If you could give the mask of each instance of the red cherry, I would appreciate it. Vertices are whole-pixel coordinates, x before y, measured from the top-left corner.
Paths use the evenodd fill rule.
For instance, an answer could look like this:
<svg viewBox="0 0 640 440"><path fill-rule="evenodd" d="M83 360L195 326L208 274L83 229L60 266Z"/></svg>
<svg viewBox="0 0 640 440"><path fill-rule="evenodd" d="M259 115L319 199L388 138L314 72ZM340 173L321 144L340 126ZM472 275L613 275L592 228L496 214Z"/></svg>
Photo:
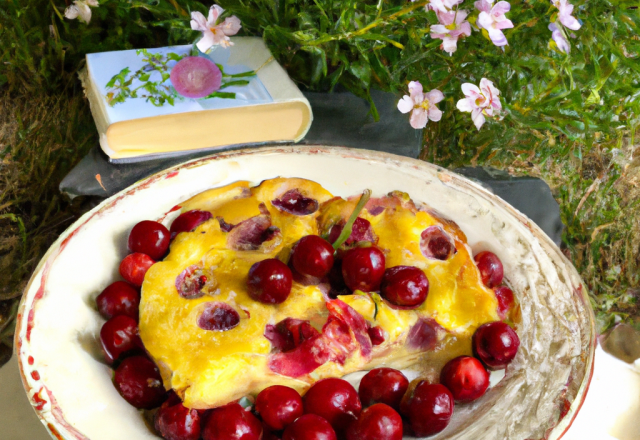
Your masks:
<svg viewBox="0 0 640 440"><path fill-rule="evenodd" d="M334 263L334 250L331 244L320 236L314 235L307 235L300 239L293 249L291 257L291 262L293 266L300 274L315 277L324 277L331 269Z"/></svg>
<svg viewBox="0 0 640 440"><path fill-rule="evenodd" d="M116 281L105 288L100 295L96 298L96 302L99 312L106 320L118 315L125 315L137 320L139 311L140 295L139 291L135 287L128 283L123 281Z"/></svg>
<svg viewBox="0 0 640 440"><path fill-rule="evenodd" d="M509 311L514 303L514 296L513 292L509 287L505 286L501 286L494 289L494 293L498 302L498 314L501 319L505 319Z"/></svg>
<svg viewBox="0 0 640 440"><path fill-rule="evenodd" d="M327 378L317 382L308 390L303 399L304 405L305 413L315 414L327 420L337 433L342 433L353 420L357 419L361 411L362 407L358 394L352 385L348 382L342 379L334 378Z"/></svg>
<svg viewBox="0 0 640 440"><path fill-rule="evenodd" d="M475 332L473 338L473 345L474 353L489 369L494 370L504 369L515 357L520 344L519 338L515 331L506 323L498 321L482 325Z"/></svg>
<svg viewBox="0 0 640 440"><path fill-rule="evenodd" d="M311 214L317 211L319 206L318 201L312 198L305 197L298 189L293 189L288 191L278 199L274 199L271 203L279 209L294 215L303 216Z"/></svg>
<svg viewBox="0 0 640 440"><path fill-rule="evenodd" d="M133 253L126 256L122 261L119 267L119 272L124 279L136 286L141 286L144 280L144 277L147 271L155 262L155 261L145 254L139 253Z"/></svg>
<svg viewBox="0 0 640 440"><path fill-rule="evenodd" d="M281 440L281 437L278 432L269 431L267 426L263 424L263 439L261 440Z"/></svg>
<svg viewBox="0 0 640 440"><path fill-rule="evenodd" d="M448 234L439 226L430 226L421 233L420 248L423 255L427 258L441 260L443 261L448 259L456 253L455 244Z"/></svg>
<svg viewBox="0 0 640 440"><path fill-rule="evenodd" d="M409 403L407 412L411 427L415 435L420 437L433 435L444 430L449 423L454 409L454 399L452 394L443 384L431 384L425 381L421 381L415 389L413 395Z"/></svg>
<svg viewBox="0 0 640 440"><path fill-rule="evenodd" d="M372 345L375 346L381 345L385 340L385 333L381 326L376 326L374 327L370 327L367 331L369 336L371 340Z"/></svg>
<svg viewBox="0 0 640 440"><path fill-rule="evenodd" d="M329 422L320 416L313 414L305 414L299 418L285 429L282 439L285 440L337 440L337 438L334 430Z"/></svg>
<svg viewBox="0 0 640 440"><path fill-rule="evenodd" d="M402 419L398 413L388 405L381 403L377 403L363 411L357 421L356 421L349 426L346 437L347 440L401 440L403 437L403 426Z"/></svg>
<svg viewBox="0 0 640 440"><path fill-rule="evenodd" d="M130 404L139 409L151 409L160 406L166 396L166 392L164 388L160 373L156 365L144 355L139 355L126 358L122 361L116 370L114 376L114 383L116 388L122 397Z"/></svg>
<svg viewBox="0 0 640 440"><path fill-rule="evenodd" d="M455 401L465 403L473 401L484 395L489 385L489 373L478 359L468 356L460 356L448 362L441 371L440 382L451 391Z"/></svg>
<svg viewBox="0 0 640 440"><path fill-rule="evenodd" d="M352 290L361 290L367 292L379 290L380 284L384 274L385 264L385 258L383 253L376 247L370 247L354 248L345 252L342 262L342 271L345 283Z"/></svg>
<svg viewBox="0 0 640 440"><path fill-rule="evenodd" d="M221 302L207 302L200 316L198 317L197 324L201 329L211 331L226 331L234 328L240 323L240 317L237 311L228 304Z"/></svg>
<svg viewBox="0 0 640 440"><path fill-rule="evenodd" d="M292 284L292 275L291 271L287 266L279 260L274 258L260 261L252 265L249 271L247 286L249 295L255 300L263 303L272 304L279 304L285 301L288 297L290 293Z"/></svg>
<svg viewBox="0 0 640 440"><path fill-rule="evenodd" d="M181 214L174 220L170 228L171 238L172 240L179 232L190 232L206 221L212 218L212 214L208 211L192 210Z"/></svg>
<svg viewBox="0 0 640 440"><path fill-rule="evenodd" d="M328 281L330 285L329 297L333 299L337 298L340 295L347 295L351 293L347 286L346 286L342 272L342 260L341 256L336 256L334 259L334 264L327 276Z"/></svg>
<svg viewBox="0 0 640 440"><path fill-rule="evenodd" d="M153 260L159 260L164 257L169 247L170 241L170 234L165 226L158 222L145 220L140 222L133 227L130 233L128 241L128 246L131 252L137 252L149 255Z"/></svg>
<svg viewBox="0 0 640 440"><path fill-rule="evenodd" d="M474 258L481 276L482 281L487 287L492 288L501 284L503 279L503 266L500 260L494 253L488 251L484 251L477 254Z"/></svg>
<svg viewBox="0 0 640 440"><path fill-rule="evenodd" d="M429 283L427 278L423 271L416 267L410 266L395 266L385 270L381 285L381 294L386 300L395 305L407 307L416 307L422 304L426 300L429 289Z"/></svg>
<svg viewBox="0 0 640 440"><path fill-rule="evenodd" d="M368 241L372 243L377 242L376 237L369 221L358 216L352 226L352 232L344 244L349 245L362 241ZM330 243L335 243L344 229L345 224L344 220L332 226L330 230L328 239Z"/></svg>
<svg viewBox="0 0 640 440"><path fill-rule="evenodd" d="M261 422L250 412L246 410L236 403L232 403L225 406L215 409L211 412L204 425L202 432L202 436L203 440L261 440L263 430Z"/></svg>
<svg viewBox="0 0 640 440"><path fill-rule="evenodd" d="M154 419L154 424L156 429L162 436L165 440L199 440L201 431L201 419L198 410L186 408L178 398L169 398L164 402L156 413Z"/></svg>
<svg viewBox="0 0 640 440"><path fill-rule="evenodd" d="M124 354L144 349L138 334L138 324L133 318L123 315L118 315L107 321L102 327L100 333L100 338L103 351L106 361L111 365Z"/></svg>
<svg viewBox="0 0 640 440"><path fill-rule="evenodd" d="M377 403L383 403L397 410L403 397L407 390L409 385L409 381L400 371L390 368L378 368L370 371L362 378L359 388L359 396L363 406L367 407Z"/></svg>
<svg viewBox="0 0 640 440"><path fill-rule="evenodd" d="M289 387L279 385L275 385L267 388L260 392L257 397L255 406L265 424L272 430L282 430L292 423L304 413L302 399L297 391Z"/></svg>

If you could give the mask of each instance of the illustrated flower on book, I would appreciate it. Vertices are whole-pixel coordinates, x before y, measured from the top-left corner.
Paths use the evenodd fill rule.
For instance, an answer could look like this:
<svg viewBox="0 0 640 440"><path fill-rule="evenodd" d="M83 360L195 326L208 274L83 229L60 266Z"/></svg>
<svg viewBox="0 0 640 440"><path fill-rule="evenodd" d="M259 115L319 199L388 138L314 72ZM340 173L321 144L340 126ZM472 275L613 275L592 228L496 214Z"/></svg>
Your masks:
<svg viewBox="0 0 640 440"><path fill-rule="evenodd" d="M228 91L223 89L231 87L240 87L249 85L252 77L256 75L256 71L250 70L231 74L225 71L225 67L221 64L216 64L206 56L191 56L189 52L183 53L170 52L166 53L156 50L139 49L135 52L141 57L143 66L132 72L130 68L126 67L110 79L105 86L107 92L105 96L107 103L112 107L133 98L141 98L155 106L160 107L166 104L173 106L175 102L186 99L208 99L212 98L231 99L236 99L236 94L233 88Z"/></svg>
<svg viewBox="0 0 640 440"><path fill-rule="evenodd" d="M483 77L480 82L480 87L470 83L464 83L461 87L465 97L457 102L457 108L463 112L471 112L472 120L479 131L485 121L485 117L494 117L500 114L502 107L499 97L500 91L494 86L493 82Z"/></svg>
<svg viewBox="0 0 640 440"><path fill-rule="evenodd" d="M241 28L240 20L235 16L228 17L220 24L219 19L224 11L222 7L214 4L209 11L207 20L202 13L195 11L191 13L191 28L194 30L202 31L202 37L197 43L198 49L202 52L206 52L214 46L219 45L223 47L228 47L234 44L230 40L229 36L235 35Z"/></svg>
<svg viewBox="0 0 640 440"><path fill-rule="evenodd" d="M493 0L479 0L474 3L476 8L480 13L476 22L479 27L487 31L491 40L496 46L500 47L508 45L506 37L502 31L503 29L514 28L513 24L505 15L510 9L510 4L505 1L500 1L493 6Z"/></svg>
<svg viewBox="0 0 640 440"><path fill-rule="evenodd" d="M423 94L423 87L419 81L411 81L408 86L410 95L406 95L398 102L397 107L399 111L405 114L411 112L410 123L413 128L417 129L421 129L425 127L429 120L436 122L441 120L442 115L442 111L437 108L436 104L444 99L444 94L440 91L435 89Z"/></svg>
<svg viewBox="0 0 640 440"><path fill-rule="evenodd" d="M468 11L464 10L456 10L458 11L437 12L438 18L441 24L430 26L431 38L443 40L442 48L451 55L457 50L457 41L462 37L471 35L471 24L465 19L468 15Z"/></svg>
<svg viewBox="0 0 640 440"><path fill-rule="evenodd" d="M66 8L65 13L65 17L69 19L75 19L77 18L81 21L87 24L90 22L92 14L90 7L98 7L99 5L98 0L75 0L73 5Z"/></svg>
<svg viewBox="0 0 640 440"><path fill-rule="evenodd" d="M559 50L568 54L570 51L570 45L565 28L573 30L577 30L581 28L581 25L577 19L571 15L575 7L566 0L551 0L552 5L556 7L559 11L555 20L552 16L552 23L549 24L548 28L552 33L552 38Z"/></svg>

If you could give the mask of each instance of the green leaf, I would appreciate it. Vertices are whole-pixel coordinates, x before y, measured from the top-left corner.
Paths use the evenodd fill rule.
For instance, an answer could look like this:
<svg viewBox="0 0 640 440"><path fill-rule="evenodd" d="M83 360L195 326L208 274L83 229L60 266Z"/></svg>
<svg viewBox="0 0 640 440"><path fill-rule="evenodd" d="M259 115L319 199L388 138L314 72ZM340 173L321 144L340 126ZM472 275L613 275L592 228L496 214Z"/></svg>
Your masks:
<svg viewBox="0 0 640 440"><path fill-rule="evenodd" d="M351 63L348 69L354 76L360 80L365 88L369 88L371 80L371 67L369 63L362 60L358 60L352 63Z"/></svg>
<svg viewBox="0 0 640 440"><path fill-rule="evenodd" d="M244 86L249 84L250 82L251 81L243 80L235 80L237 81L232 81L224 82L220 87L220 89L222 89L233 86Z"/></svg>

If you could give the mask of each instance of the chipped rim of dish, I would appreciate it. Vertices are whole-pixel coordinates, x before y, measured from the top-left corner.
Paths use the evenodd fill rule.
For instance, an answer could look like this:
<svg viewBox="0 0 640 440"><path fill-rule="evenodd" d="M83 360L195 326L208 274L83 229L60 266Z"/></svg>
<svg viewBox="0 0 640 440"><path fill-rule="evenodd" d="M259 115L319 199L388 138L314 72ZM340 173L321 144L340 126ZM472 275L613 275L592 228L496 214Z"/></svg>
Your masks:
<svg viewBox="0 0 640 440"><path fill-rule="evenodd" d="M574 294L585 308L589 331L588 353L583 357L584 372L572 403L565 406L556 425L547 431L544 440L557 440L563 437L573 422L584 401L592 378L596 343L595 320L590 304L586 288L572 264L543 231L524 215L500 198L474 182L453 172L427 162L382 152L339 147L313 146L271 146L222 152L180 164L157 173L138 182L110 197L82 216L62 233L41 259L25 289L18 310L15 338L15 344L22 383L35 412L52 437L59 440L90 440L66 420L62 409L40 376L40 372L33 367L37 354L32 349L30 341L36 307L44 295L46 281L50 267L81 228L96 216L116 206L125 199L164 180L174 178L183 171L203 166L216 161L252 156L279 154L288 155L322 155L335 156L340 160L364 161L386 167L405 168L431 175L455 189L486 200L506 210L510 216L526 227L543 246L550 259L561 263L580 284L574 288ZM265 172L265 178L275 177ZM568 384L578 378L570 377ZM38 289L33 288L39 282Z"/></svg>

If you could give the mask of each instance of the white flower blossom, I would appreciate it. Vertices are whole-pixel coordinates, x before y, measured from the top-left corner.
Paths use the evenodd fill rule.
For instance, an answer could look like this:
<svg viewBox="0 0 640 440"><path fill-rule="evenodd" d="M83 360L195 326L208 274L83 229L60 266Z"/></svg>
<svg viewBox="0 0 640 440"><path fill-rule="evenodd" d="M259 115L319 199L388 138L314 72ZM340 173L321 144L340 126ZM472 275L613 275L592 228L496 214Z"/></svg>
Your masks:
<svg viewBox="0 0 640 440"><path fill-rule="evenodd" d="M73 5L66 8L65 13L65 17L68 19L75 19L77 18L81 21L87 24L90 22L92 14L90 7L98 7L99 5L98 0L75 0Z"/></svg>

